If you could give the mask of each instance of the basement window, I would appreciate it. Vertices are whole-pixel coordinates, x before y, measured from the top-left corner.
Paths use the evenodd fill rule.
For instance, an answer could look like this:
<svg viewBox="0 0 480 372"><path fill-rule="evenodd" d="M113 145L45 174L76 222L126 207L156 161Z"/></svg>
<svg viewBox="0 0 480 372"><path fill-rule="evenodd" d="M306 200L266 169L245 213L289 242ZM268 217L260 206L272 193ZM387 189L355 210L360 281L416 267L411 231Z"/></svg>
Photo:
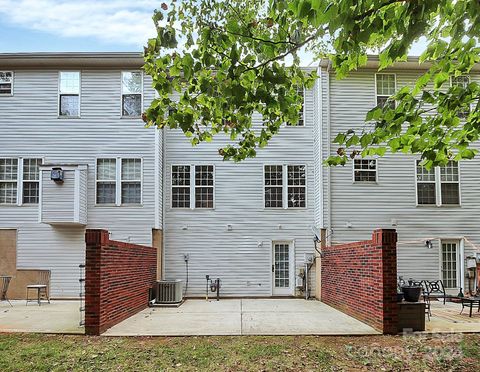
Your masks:
<svg viewBox="0 0 480 372"><path fill-rule="evenodd" d="M122 117L132 117L137 118L141 116L142 112L142 101L143 79L142 72L138 71L123 71L122 74Z"/></svg>
<svg viewBox="0 0 480 372"><path fill-rule="evenodd" d="M69 72L61 71L59 74L59 116L64 117L80 117L80 72Z"/></svg>
<svg viewBox="0 0 480 372"><path fill-rule="evenodd" d="M0 71L0 95L13 95L13 72L7 71Z"/></svg>

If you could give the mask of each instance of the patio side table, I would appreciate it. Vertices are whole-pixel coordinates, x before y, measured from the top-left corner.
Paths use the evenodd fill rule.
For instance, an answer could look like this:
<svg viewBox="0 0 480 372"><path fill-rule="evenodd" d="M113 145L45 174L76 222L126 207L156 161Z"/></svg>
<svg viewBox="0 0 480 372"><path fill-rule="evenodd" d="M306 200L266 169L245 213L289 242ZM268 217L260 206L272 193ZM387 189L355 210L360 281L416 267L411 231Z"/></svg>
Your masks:
<svg viewBox="0 0 480 372"><path fill-rule="evenodd" d="M472 312L474 305L478 304L478 311L480 311L480 296L477 296L473 297L456 297L461 300L462 309L460 313L461 314L466 306L467 307L469 308L469 317L472 317Z"/></svg>

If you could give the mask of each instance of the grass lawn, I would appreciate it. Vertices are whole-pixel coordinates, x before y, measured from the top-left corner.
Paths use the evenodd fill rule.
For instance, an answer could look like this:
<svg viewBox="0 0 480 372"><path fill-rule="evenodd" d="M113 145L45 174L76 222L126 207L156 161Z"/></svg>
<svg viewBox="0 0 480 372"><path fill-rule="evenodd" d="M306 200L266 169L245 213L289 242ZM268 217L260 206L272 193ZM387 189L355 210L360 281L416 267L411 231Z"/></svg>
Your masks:
<svg viewBox="0 0 480 372"><path fill-rule="evenodd" d="M252 337L237 337L120 338L18 334L0 334L0 371L137 371L168 370L191 371L196 370L219 371L309 371L316 370L339 371L361 371L365 370L386 371L478 371L480 367L480 335L408 336L323 337L307 336Z"/></svg>

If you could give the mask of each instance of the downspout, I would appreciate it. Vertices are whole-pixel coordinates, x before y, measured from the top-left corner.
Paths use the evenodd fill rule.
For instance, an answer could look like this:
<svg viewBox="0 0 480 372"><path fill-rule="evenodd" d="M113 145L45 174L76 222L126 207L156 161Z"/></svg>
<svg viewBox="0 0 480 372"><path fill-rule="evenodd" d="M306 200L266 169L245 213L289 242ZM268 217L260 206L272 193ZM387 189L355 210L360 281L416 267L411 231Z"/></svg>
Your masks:
<svg viewBox="0 0 480 372"><path fill-rule="evenodd" d="M162 165L161 163L162 174L162 218L161 222L162 232L162 280L164 279L163 275L165 272L165 254L166 248L165 250L166 235L165 220L166 200L165 196L167 191L166 188L166 162L165 139L165 132L166 134L165 128L162 128L162 134L161 138L162 146Z"/></svg>
<svg viewBox="0 0 480 372"><path fill-rule="evenodd" d="M317 113L319 118L317 125L318 125L319 142L317 150L319 154L319 186L320 200L318 208L320 208L319 212L320 216L319 227L323 228L325 220L324 215L324 177L323 160L324 162L323 153L323 95L322 91L323 87L322 82L322 71L320 63L317 69L317 73L319 77L319 82L317 85L317 91L318 109Z"/></svg>
<svg viewBox="0 0 480 372"><path fill-rule="evenodd" d="M154 221L154 228L158 230L160 227L160 199L162 196L159 191L160 189L160 165L161 167L160 160L160 134L158 128L154 128L155 133L155 137L154 144L155 147L154 152L154 186L155 190L154 195L155 195L154 206L154 214L155 212Z"/></svg>
<svg viewBox="0 0 480 372"><path fill-rule="evenodd" d="M331 153L331 121L330 117L331 113L330 106L330 71L331 63L329 60L326 71L326 89L327 111L327 139L328 157ZM331 178L331 167L327 167L327 188L328 210L328 220L327 245L331 245L332 227L332 204L331 197L332 193Z"/></svg>

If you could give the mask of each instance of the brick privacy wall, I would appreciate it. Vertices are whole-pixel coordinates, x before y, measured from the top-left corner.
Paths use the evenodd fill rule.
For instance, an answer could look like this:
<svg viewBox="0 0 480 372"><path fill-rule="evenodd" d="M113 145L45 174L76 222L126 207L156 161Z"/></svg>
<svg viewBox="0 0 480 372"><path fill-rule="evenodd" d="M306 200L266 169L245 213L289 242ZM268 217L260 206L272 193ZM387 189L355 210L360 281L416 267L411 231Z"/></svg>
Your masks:
<svg viewBox="0 0 480 372"><path fill-rule="evenodd" d="M148 290L156 280L157 252L156 248L110 240L108 230L87 230L85 238L86 242L85 289L85 334L90 335L99 335L109 328L148 307Z"/></svg>
<svg viewBox="0 0 480 372"><path fill-rule="evenodd" d="M396 249L397 235L394 229L380 229L374 231L371 240L331 246L322 249L324 255L321 260L322 301L327 304L369 325L385 334L398 334L398 306L396 298L397 289L397 270Z"/></svg>

